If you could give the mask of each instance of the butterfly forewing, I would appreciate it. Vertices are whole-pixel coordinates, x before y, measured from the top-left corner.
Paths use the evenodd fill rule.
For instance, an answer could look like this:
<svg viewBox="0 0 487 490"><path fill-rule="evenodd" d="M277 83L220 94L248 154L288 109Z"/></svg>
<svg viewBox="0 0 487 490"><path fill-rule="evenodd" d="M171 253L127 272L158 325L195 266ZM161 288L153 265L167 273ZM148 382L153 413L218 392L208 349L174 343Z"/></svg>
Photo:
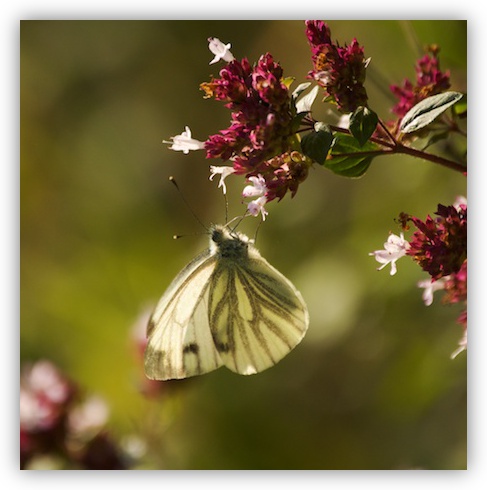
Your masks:
<svg viewBox="0 0 487 490"><path fill-rule="evenodd" d="M159 302L149 322L147 333L148 339L145 355L145 368L146 374L149 378L158 380L179 379L209 372L221 366L222 362L215 348L210 332L208 316L208 299L210 279L216 264L216 258L207 250L188 265L175 279Z"/></svg>
<svg viewBox="0 0 487 490"><path fill-rule="evenodd" d="M290 352L302 339L307 329L309 321L307 309L299 293L287 279L260 256L256 249L252 247L249 256L228 262L223 259L216 266L210 288L209 298L210 326L216 347L226 367L240 374L253 374L264 370L274 365Z"/></svg>

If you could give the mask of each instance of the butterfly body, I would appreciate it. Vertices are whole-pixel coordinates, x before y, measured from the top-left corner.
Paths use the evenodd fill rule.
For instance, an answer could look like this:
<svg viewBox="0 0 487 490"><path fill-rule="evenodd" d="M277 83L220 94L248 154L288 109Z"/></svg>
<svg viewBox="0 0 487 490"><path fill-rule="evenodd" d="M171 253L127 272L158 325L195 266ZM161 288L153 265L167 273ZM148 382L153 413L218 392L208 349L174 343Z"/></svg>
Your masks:
<svg viewBox="0 0 487 490"><path fill-rule="evenodd" d="M307 330L309 319L307 308L301 296L292 283L266 261L247 237L240 233L232 232L222 225L216 225L211 229L210 247L187 265L172 282L157 305L149 321L147 332L148 341L145 354L145 368L147 376L152 379L178 379L205 373L224 365L234 372L245 375L260 372L276 364L300 342Z"/></svg>

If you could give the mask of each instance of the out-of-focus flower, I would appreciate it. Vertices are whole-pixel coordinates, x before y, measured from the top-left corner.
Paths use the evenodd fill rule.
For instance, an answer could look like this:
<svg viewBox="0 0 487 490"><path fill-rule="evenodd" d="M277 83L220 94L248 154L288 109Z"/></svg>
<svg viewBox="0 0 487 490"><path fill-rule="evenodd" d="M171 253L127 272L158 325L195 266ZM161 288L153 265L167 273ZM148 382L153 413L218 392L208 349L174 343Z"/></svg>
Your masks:
<svg viewBox="0 0 487 490"><path fill-rule="evenodd" d="M192 138L190 129L187 125L184 131L179 135L170 138L174 141L169 141L163 140L163 143L172 145L168 148L175 151L181 151L185 154L187 154L191 151L197 150L204 149L205 143Z"/></svg>
<svg viewBox="0 0 487 490"><path fill-rule="evenodd" d="M75 391L74 385L50 362L46 360L42 360L25 368L21 376L20 399L20 421L21 429L31 432L37 432L51 429L61 422L71 401Z"/></svg>
<svg viewBox="0 0 487 490"><path fill-rule="evenodd" d="M69 413L68 420L69 428L72 434L77 437L90 437L100 431L105 425L108 419L109 413L109 409L107 404L100 396L93 396L85 400L83 404L77 406Z"/></svg>
<svg viewBox="0 0 487 490"><path fill-rule="evenodd" d="M127 465L116 445L108 435L104 426L107 420L108 408L104 402L95 396L79 406L79 392L72 381L66 376L50 361L42 360L23 368L21 375L20 398L20 468L59 469L126 469Z"/></svg>
<svg viewBox="0 0 487 490"><path fill-rule="evenodd" d="M367 106L367 95L364 85L366 74L366 68L370 60L364 58L364 50L354 37L350 45L341 46L332 42L330 30L327 24L319 20L307 20L306 25L306 33L312 52L312 60L314 69L309 72L308 77L316 81L324 90L328 100L336 103L339 111L346 113L352 112L360 106Z"/></svg>
<svg viewBox="0 0 487 490"><path fill-rule="evenodd" d="M424 289L422 298L426 306L430 306L433 302L433 295L435 291L441 290L445 288L445 278L441 278L437 280L433 280L430 278L418 282L417 286Z"/></svg>
<svg viewBox="0 0 487 490"><path fill-rule="evenodd" d="M231 44L223 44L219 39L214 37L208 38L209 46L210 51L215 55L214 59L208 64L214 64L222 59L227 62L230 62L234 60L234 55L230 52Z"/></svg>
<svg viewBox="0 0 487 490"><path fill-rule="evenodd" d="M416 72L416 86L406 78L402 86L392 85L390 88L394 95L399 98L399 102L393 107L392 112L401 118L414 106L422 100L430 96L438 94L450 88L450 72L441 73L438 55L440 49L436 46L429 46L429 50L431 54L424 55L417 63L415 68Z"/></svg>
<svg viewBox="0 0 487 490"><path fill-rule="evenodd" d="M397 271L396 261L400 258L405 256L409 247L409 243L404 238L403 232L398 236L391 233L384 245L384 250L379 250L369 253L369 255L374 256L377 261L382 264L377 270L381 270L389 264L391 264L391 268L390 275L395 275Z"/></svg>
<svg viewBox="0 0 487 490"><path fill-rule="evenodd" d="M147 397L156 397L165 392L166 382L148 379L144 371L144 355L147 342L147 326L152 312L154 308L151 306L144 309L137 317L131 329L131 340L134 347L136 367L138 371L137 378L137 388L140 393Z"/></svg>
<svg viewBox="0 0 487 490"><path fill-rule="evenodd" d="M464 333L462 337L459 342L459 347L450 355L451 359L455 359L460 353L467 350L467 328L464 328ZM465 315L466 317L466 313L465 311Z"/></svg>

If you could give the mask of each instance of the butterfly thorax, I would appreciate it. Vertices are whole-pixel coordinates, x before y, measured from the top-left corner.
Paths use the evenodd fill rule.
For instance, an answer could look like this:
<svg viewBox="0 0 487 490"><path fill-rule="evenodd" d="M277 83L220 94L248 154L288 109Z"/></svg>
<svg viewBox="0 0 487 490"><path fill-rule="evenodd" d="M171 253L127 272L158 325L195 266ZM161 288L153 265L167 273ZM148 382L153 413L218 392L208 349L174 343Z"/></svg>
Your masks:
<svg viewBox="0 0 487 490"><path fill-rule="evenodd" d="M234 261L248 258L249 241L248 237L240 233L235 232L231 232L224 227L217 224L211 231L210 247L213 252L221 258L228 259Z"/></svg>

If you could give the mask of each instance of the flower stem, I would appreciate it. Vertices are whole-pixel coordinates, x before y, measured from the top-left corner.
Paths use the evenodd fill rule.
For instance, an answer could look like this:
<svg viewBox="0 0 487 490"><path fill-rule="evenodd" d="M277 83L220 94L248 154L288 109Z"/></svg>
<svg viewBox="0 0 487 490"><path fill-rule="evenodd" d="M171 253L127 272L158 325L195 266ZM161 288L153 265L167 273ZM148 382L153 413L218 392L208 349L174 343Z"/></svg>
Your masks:
<svg viewBox="0 0 487 490"><path fill-rule="evenodd" d="M396 154L405 154L417 158L423 159L462 173L466 173L467 169L465 165L459 163L434 154L429 153L404 145L395 139L383 124L383 127L389 137L393 141L389 142L381 138L370 137L370 141L388 149L365 152L356 152L348 154L341 154L338 156L374 156ZM334 126L329 126L333 131L350 134L350 130Z"/></svg>

